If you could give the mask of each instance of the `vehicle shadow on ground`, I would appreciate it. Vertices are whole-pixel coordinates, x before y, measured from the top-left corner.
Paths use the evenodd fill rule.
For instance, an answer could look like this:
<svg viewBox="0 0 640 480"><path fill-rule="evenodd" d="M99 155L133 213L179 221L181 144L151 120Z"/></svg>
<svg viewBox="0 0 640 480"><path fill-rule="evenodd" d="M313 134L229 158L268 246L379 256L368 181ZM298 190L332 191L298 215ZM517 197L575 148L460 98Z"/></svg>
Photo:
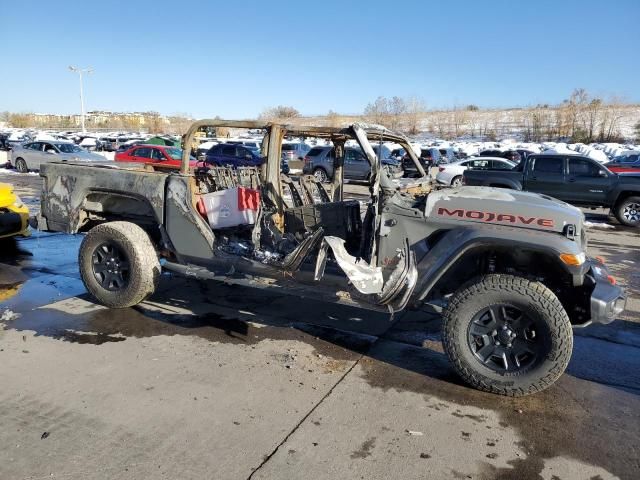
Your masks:
<svg viewBox="0 0 640 480"><path fill-rule="evenodd" d="M17 261L23 257L28 257L33 256L31 252L21 247L15 238L12 237L0 239L0 262L10 264L17 264Z"/></svg>
<svg viewBox="0 0 640 480"><path fill-rule="evenodd" d="M36 334L70 342L93 345L157 336L195 336L212 342L251 345L266 340L296 340L310 343L322 355L332 355L339 359L353 359L361 355L425 376L459 386L463 384L452 368L440 344L440 318L413 312L399 315L394 322L390 322L388 316L353 308L300 299L259 290L213 282L199 282L168 277L161 289L150 300L132 308L109 309L96 305L88 295L22 313L20 317L8 323L5 328L32 331ZM640 395L640 325L626 321L618 321L608 325L598 325L576 331L573 356L566 373L581 379L608 385L636 395Z"/></svg>

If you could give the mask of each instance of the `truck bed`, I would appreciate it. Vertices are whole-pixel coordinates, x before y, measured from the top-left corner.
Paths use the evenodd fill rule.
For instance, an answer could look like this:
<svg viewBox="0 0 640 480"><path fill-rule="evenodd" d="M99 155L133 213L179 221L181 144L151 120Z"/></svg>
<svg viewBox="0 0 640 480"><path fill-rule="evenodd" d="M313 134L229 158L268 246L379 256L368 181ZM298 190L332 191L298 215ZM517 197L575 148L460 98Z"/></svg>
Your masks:
<svg viewBox="0 0 640 480"><path fill-rule="evenodd" d="M149 169L140 164L106 162L97 164L62 162L51 162L42 165L40 175L44 178L41 211L38 221L39 229L69 233L77 233L83 225L90 220L85 212L93 212L99 216L107 208L113 212L130 210L132 204L138 203L146 208L141 214L152 214L157 220L162 220L164 213L165 182L169 174ZM107 206L100 201L106 194L117 191L119 200L110 200Z"/></svg>

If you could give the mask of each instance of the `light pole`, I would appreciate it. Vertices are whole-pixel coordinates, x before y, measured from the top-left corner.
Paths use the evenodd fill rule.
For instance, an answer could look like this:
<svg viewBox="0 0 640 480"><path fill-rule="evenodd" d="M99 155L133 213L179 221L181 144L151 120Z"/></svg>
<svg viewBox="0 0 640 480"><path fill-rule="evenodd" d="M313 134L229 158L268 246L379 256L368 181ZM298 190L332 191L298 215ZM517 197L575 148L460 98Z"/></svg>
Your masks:
<svg viewBox="0 0 640 480"><path fill-rule="evenodd" d="M83 74L89 74L93 73L93 69L91 67L83 69L78 68L74 66L68 66L69 70L79 74L80 86L81 115L81 124L82 132L86 133L85 126L84 100L83 95L83 79L82 81Z"/></svg>

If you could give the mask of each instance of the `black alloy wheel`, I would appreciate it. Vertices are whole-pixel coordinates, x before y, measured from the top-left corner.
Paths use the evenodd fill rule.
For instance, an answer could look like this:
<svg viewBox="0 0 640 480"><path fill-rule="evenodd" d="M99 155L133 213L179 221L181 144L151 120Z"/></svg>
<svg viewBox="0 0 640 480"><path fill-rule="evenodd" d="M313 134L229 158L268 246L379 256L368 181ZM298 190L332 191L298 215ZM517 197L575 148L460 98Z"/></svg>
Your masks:
<svg viewBox="0 0 640 480"><path fill-rule="evenodd" d="M533 320L523 313L520 309L510 305L498 304L483 309L474 316L469 326L467 338L468 344L477 360L482 364L498 373L514 373L526 369L535 364L543 353L544 347L543 343L537 334L537 329Z"/></svg>
<svg viewBox="0 0 640 480"><path fill-rule="evenodd" d="M92 255L92 268L93 274L97 282L105 289L111 291L118 291L126 288L129 282L130 274L130 269L129 262L125 254L114 243L106 242L99 245L94 251Z"/></svg>

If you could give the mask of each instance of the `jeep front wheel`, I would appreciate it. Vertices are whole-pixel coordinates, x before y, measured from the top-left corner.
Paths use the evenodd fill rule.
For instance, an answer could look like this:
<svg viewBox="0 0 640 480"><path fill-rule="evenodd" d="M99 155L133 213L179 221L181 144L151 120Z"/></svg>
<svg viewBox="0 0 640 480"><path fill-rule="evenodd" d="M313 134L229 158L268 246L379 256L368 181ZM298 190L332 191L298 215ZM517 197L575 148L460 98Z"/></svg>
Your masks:
<svg viewBox="0 0 640 480"><path fill-rule="evenodd" d="M79 252L79 265L81 277L89 293L100 303L111 308L123 308L133 306L141 302L155 291L161 270L156 251L147 233L139 226L130 222L117 221L101 224L91 229L82 242Z"/></svg>
<svg viewBox="0 0 640 480"><path fill-rule="evenodd" d="M488 275L455 293L444 313L443 338L444 348L456 371L466 382L481 390L508 396L521 396L541 391L553 384L565 370L571 357L573 343L572 328L567 314L557 297L541 283L510 275Z"/></svg>

